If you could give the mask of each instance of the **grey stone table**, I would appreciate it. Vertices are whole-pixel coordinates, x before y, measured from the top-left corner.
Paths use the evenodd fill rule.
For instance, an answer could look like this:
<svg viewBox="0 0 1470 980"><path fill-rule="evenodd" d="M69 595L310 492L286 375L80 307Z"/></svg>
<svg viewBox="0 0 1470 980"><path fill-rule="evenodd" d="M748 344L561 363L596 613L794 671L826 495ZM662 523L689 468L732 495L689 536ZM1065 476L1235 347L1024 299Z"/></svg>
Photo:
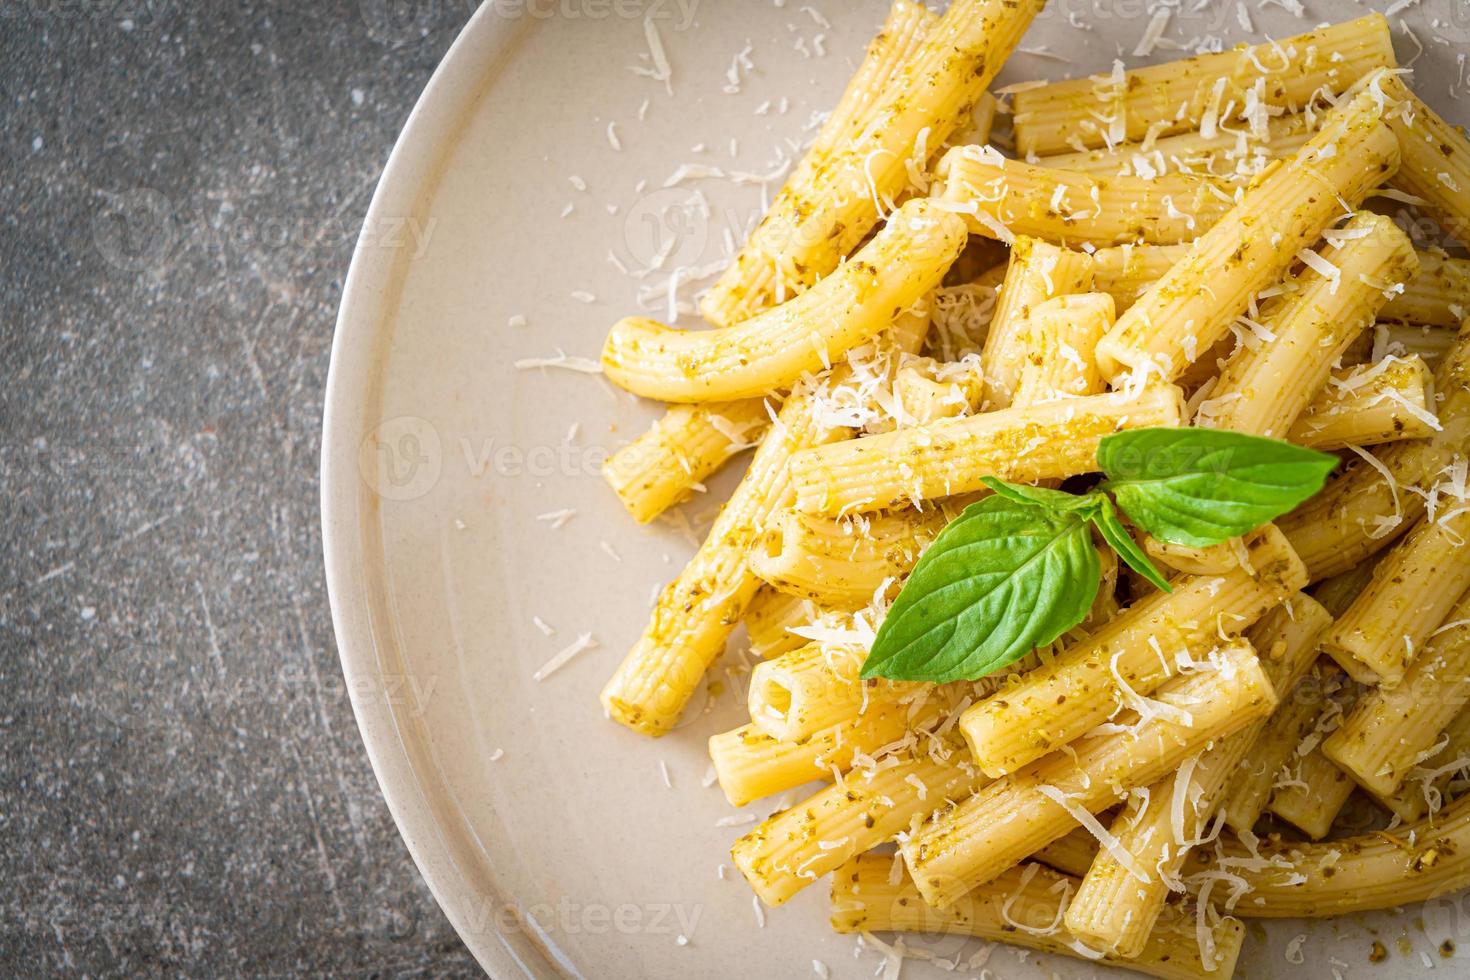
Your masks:
<svg viewBox="0 0 1470 980"><path fill-rule="evenodd" d="M476 969L422 883L380 797L359 740L337 663L321 570L317 486L321 402L333 321L355 234L394 138L433 68L472 8L469 0L260 3L219 0L0 0L0 502L0 975L472 975Z"/></svg>

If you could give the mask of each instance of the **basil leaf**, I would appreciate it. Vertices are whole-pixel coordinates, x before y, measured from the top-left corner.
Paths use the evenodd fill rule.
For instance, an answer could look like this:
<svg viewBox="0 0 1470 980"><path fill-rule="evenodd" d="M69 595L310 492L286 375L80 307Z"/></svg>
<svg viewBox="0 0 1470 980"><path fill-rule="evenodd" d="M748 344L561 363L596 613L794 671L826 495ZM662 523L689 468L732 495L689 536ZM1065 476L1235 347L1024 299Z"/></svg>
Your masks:
<svg viewBox="0 0 1470 980"><path fill-rule="evenodd" d="M861 676L941 683L984 676L1051 642L1083 619L1093 603L1100 582L1100 562L1084 517L1075 513L1059 513L997 493L970 506L941 532L915 567L880 628Z"/></svg>
<svg viewBox="0 0 1470 980"><path fill-rule="evenodd" d="M1104 539L1125 563L1166 593L1172 592L1172 586L1134 539L1122 523L1116 507L1110 499L1104 497L1103 502L1093 520Z"/></svg>
<svg viewBox="0 0 1470 980"><path fill-rule="evenodd" d="M1338 461L1337 457L1283 442L1229 431L1198 428L1151 428L1118 433L1102 438L1098 453L1099 465L1108 478L1100 487L1115 494L1117 503L1133 522L1158 538L1187 546L1206 547L1249 532L1287 512L1318 492Z"/></svg>
<svg viewBox="0 0 1470 980"><path fill-rule="evenodd" d="M991 476L983 476L980 481L996 493L1021 503L1043 507L1055 512L1078 511L1090 511L1098 506L1098 500L1103 499L1103 495L1095 493L1077 495L1044 487L1010 483Z"/></svg>

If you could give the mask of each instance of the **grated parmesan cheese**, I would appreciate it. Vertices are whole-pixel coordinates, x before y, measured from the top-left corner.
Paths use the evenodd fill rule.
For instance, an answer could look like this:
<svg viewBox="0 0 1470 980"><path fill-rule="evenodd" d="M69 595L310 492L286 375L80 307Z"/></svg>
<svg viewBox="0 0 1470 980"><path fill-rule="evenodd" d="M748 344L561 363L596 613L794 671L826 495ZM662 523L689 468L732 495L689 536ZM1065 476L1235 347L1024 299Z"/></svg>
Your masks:
<svg viewBox="0 0 1470 980"><path fill-rule="evenodd" d="M557 671L579 654L599 646L591 633L582 633L570 644L556 654L531 676L533 680L539 682Z"/></svg>

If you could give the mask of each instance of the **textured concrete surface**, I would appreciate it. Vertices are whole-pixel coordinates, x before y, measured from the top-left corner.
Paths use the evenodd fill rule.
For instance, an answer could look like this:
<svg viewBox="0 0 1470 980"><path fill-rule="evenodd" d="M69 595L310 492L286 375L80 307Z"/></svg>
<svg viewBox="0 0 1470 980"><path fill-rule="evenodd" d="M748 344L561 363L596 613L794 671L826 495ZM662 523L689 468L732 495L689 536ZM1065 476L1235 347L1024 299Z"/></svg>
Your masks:
<svg viewBox="0 0 1470 980"><path fill-rule="evenodd" d="M355 233L382 165L411 105L471 7L453 0L257 4L222 0L0 0L0 484L0 975L472 975L476 969L428 894L393 826L363 754L337 664L321 571L316 478L322 391L335 312Z"/></svg>

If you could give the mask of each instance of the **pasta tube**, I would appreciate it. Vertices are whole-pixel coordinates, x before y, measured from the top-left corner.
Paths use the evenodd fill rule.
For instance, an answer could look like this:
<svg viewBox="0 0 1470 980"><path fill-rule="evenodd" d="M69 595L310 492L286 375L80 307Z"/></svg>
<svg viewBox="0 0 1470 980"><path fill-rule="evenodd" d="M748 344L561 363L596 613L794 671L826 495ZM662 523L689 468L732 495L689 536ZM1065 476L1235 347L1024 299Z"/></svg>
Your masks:
<svg viewBox="0 0 1470 980"><path fill-rule="evenodd" d="M1098 838L1083 827L1078 827L1071 832L1040 849L1033 855L1033 859L1067 875L1079 878L1085 875L1099 851Z"/></svg>
<svg viewBox="0 0 1470 980"><path fill-rule="evenodd" d="M1199 839L1222 797L1227 784L1267 722L1263 719L1216 743L1138 796L1132 795L1110 826L1118 847L1099 850L1066 913L1066 927L1091 946L1126 957L1136 956L1144 949L1172 888L1183 890L1178 876L1191 843ZM1332 619L1325 609L1301 593L1271 612L1249 632L1252 644L1261 654L1261 664L1274 691L1290 691L1315 660L1317 638ZM1147 880L1141 881L1132 872L1141 868Z"/></svg>
<svg viewBox="0 0 1470 980"><path fill-rule="evenodd" d="M1384 557L1366 589L1324 637L1324 648L1341 663L1348 659L1362 666L1357 679L1391 688L1398 685L1434 630L1445 621L1460 596L1470 589L1470 552L1464 551L1470 538L1470 509L1462 508L1435 521L1425 518Z"/></svg>
<svg viewBox="0 0 1470 980"><path fill-rule="evenodd" d="M682 331L639 317L624 318L612 327L601 356L607 378L635 394L670 401L720 401L754 396L791 386L801 375L823 369L849 350L873 338L891 323L895 311L912 307L937 284L966 241L963 222L924 199L914 199L899 209L871 242L837 272L797 298L734 326L710 331Z"/></svg>
<svg viewBox="0 0 1470 980"><path fill-rule="evenodd" d="M1392 287L1406 282L1418 268L1411 241L1389 218L1361 211L1343 227L1341 245L1326 245L1319 254L1322 266L1307 266L1298 277L1285 283L1281 300L1263 312L1261 319L1266 333L1275 339L1242 348L1231 358L1197 415L1196 424L1281 439L1327 381L1332 368L1356 336L1373 324Z"/></svg>
<svg viewBox="0 0 1470 980"><path fill-rule="evenodd" d="M1470 441L1470 330L1463 331L1436 371L1438 429L1427 439L1396 443L1378 451L1375 457L1362 459L1331 480L1322 492L1277 522L1316 581L1349 571L1387 546L1425 512L1427 494L1449 466L1464 456Z"/></svg>
<svg viewBox="0 0 1470 980"><path fill-rule="evenodd" d="M1121 392L1047 402L959 418L852 441L844 451L820 449L798 454L791 461L791 476L797 488L797 510L831 516L882 509L984 489L981 476L992 475L1012 481L1031 482L1095 471L1097 446L1103 436L1124 429L1180 425L1183 408L1182 392L1167 385L1150 387L1136 393Z"/></svg>
<svg viewBox="0 0 1470 980"><path fill-rule="evenodd" d="M849 719L821 731L789 742L773 739L751 723L710 738L708 748L719 784L732 806L742 806L756 799L780 793L815 780L831 781L836 773L851 768L856 757L873 754L888 745L901 746L910 731L910 707L892 703ZM922 705L916 718L931 720L938 706Z"/></svg>
<svg viewBox="0 0 1470 980"><path fill-rule="evenodd" d="M1440 734L1463 708L1470 695L1470 595L1461 595L1449 612L1449 620L1409 668L1398 686L1389 690L1380 686L1361 699L1342 725L1323 742L1323 752L1363 787L1379 797L1395 793L1411 769L1426 756Z"/></svg>
<svg viewBox="0 0 1470 980"><path fill-rule="evenodd" d="M1165 276L1173 266L1189 254L1190 244L1173 245L1126 245L1098 249L1092 254L1095 288L1113 295L1117 309L1124 310L1131 306L1157 282Z"/></svg>
<svg viewBox="0 0 1470 980"><path fill-rule="evenodd" d="M1042 6L1042 0L962 0L951 5L897 75L888 82L880 102L872 111L863 130L814 169L810 191L799 198L794 195L772 207L746 248L761 255L746 264L770 265L769 288L792 283L797 291L828 275L861 241L912 181L910 165L927 163L927 147L939 148L966 122L994 76ZM758 279L739 283L747 293L761 288ZM762 300L735 303L741 309L760 308ZM710 306L728 304L718 295Z"/></svg>
<svg viewBox="0 0 1470 980"><path fill-rule="evenodd" d="M1075 397L1100 393L1107 388L1096 366L1094 352L1097 343L1115 321L1115 306L1111 296L1104 293L1088 293L1051 299L1033 308L1025 324L1026 357L1016 395L1016 403L1024 405L1061 397Z"/></svg>
<svg viewBox="0 0 1470 980"><path fill-rule="evenodd" d="M1435 252L1420 250L1416 254L1419 271L1404 286L1403 291L1391 297L1380 313L1380 319L1396 323L1457 329L1470 312L1470 260L1448 257ZM1112 295L1119 310L1125 310L1130 306L1189 252L1189 245L1125 246L1096 249L1091 256L1096 289Z"/></svg>
<svg viewBox="0 0 1470 980"><path fill-rule="evenodd" d="M1326 836L1354 788L1352 779L1324 755L1319 746L1301 755L1290 775L1290 781L1275 787L1267 808L1274 816L1291 824L1316 841Z"/></svg>
<svg viewBox="0 0 1470 980"><path fill-rule="evenodd" d="M1374 797L1375 801L1404 822L1412 822L1439 811L1446 798L1445 794L1450 782L1470 765L1470 712L1461 712L1450 724L1436 745L1444 745L1420 765L1413 768L1397 792L1387 797Z"/></svg>
<svg viewBox="0 0 1470 980"><path fill-rule="evenodd" d="M1404 292L1392 299L1382 312L1382 319L1455 329L1470 315L1470 259L1455 258L1422 250L1418 253L1419 271L1406 285Z"/></svg>
<svg viewBox="0 0 1470 980"><path fill-rule="evenodd" d="M1307 114L1297 112L1267 119L1260 138L1248 128L1235 131L1217 130L1216 134L1208 137L1197 131L1090 150L1049 155L1040 159L1043 166L1101 176L1132 175L1146 177L1177 173L1190 173L1227 177L1252 175L1256 165L1293 154L1309 139L1314 127Z"/></svg>
<svg viewBox="0 0 1470 980"><path fill-rule="evenodd" d="M987 781L969 762L961 745L926 743L895 755L893 764L850 771L840 783L823 789L801 803L777 813L733 844L731 851L734 863L766 905L781 906L806 886L855 857L891 839L951 800L967 796Z"/></svg>
<svg viewBox="0 0 1470 980"><path fill-rule="evenodd" d="M1068 752L1051 754L987 786L952 809L940 813L901 845L906 865L925 901L941 908L949 907L968 891L991 880L1021 860L1113 804L1125 788L1153 783L1216 740L1233 734L1274 709L1276 697L1249 643L1237 641L1223 649L1213 668L1179 678L1161 691L1148 717L1126 716L1122 731L1082 739Z"/></svg>
<svg viewBox="0 0 1470 980"><path fill-rule="evenodd" d="M903 932L954 933L1107 964L1166 980L1230 980L1245 938L1241 921L1227 917L1207 926L1209 955L1202 952L1195 911L1172 904L1136 959L1095 955L1059 922L1075 880L1031 861L1011 868L942 911L927 905L911 881L892 881L890 858L867 854L838 869L832 878L832 927L839 933Z"/></svg>
<svg viewBox="0 0 1470 980"><path fill-rule="evenodd" d="M787 281L779 277L775 256L780 252L780 231L786 227L786 215L823 191L816 176L823 166L860 136L874 118L881 114L892 97L886 94L901 78L906 65L915 55L938 18L920 4L905 0L895 0L878 35L870 44L865 57L830 116L826 119L809 149L776 196L770 210L718 281L706 292L700 303L703 317L718 327L729 327L789 298L810 283L797 276Z"/></svg>
<svg viewBox="0 0 1470 980"><path fill-rule="evenodd" d="M763 398L735 402L672 406L647 432L612 455L603 465L602 474L634 519L644 524L683 500L734 455L757 444L770 423L769 411Z"/></svg>
<svg viewBox="0 0 1470 980"><path fill-rule="evenodd" d="M1240 632L1306 584L1305 572L1281 534L1270 525L1249 545L1250 571L1240 567L1222 575L1176 578L1172 593L1156 593L1138 602L1088 638L1065 649L1058 656L1020 678L1017 683L966 709L958 723L983 771L994 776L1015 771L1085 734L1124 707L1135 707L1183 666L1203 658L1227 635Z"/></svg>
<svg viewBox="0 0 1470 980"><path fill-rule="evenodd" d="M1222 106L1244 106L1254 101L1290 109L1308 105L1323 88L1334 94L1343 92L1375 69L1397 65L1386 18L1377 13L1275 42L1123 72L1120 66L1112 75L1058 82L1016 93L1013 104L1016 147L1021 156L1054 154L1204 129L1211 130Z"/></svg>
<svg viewBox="0 0 1470 980"><path fill-rule="evenodd" d="M957 129L949 140L950 146L971 145L985 145L989 143L996 118L999 111L999 101L987 91L976 102L968 120Z"/></svg>
<svg viewBox="0 0 1470 980"><path fill-rule="evenodd" d="M1402 165L1393 180L1394 186L1423 200L1445 230L1463 244L1470 244L1470 142L1462 129L1450 125L1410 91L1398 75L1386 75L1365 84L1377 88L1380 97L1398 103L1384 116L1400 142Z"/></svg>
<svg viewBox="0 0 1470 980"><path fill-rule="evenodd" d="M1328 387L1321 390L1290 428L1286 437L1290 441L1325 451L1432 437L1437 424L1431 399L1432 373L1421 357L1387 357L1372 367L1335 371Z"/></svg>
<svg viewBox="0 0 1470 980"><path fill-rule="evenodd" d="M839 386L851 376L850 364L840 365L821 382L802 383L783 403L775 425L757 450L743 480L717 518L706 539L684 570L662 591L646 629L603 690L601 700L610 717L635 730L656 736L669 731L710 665L719 655L761 584L749 567L749 553L774 515L790 508L792 494L788 461L797 449L846 437L851 430L827 423L825 386ZM930 324L926 305L899 314L884 340L897 351L917 348ZM884 359L891 367L898 357Z"/></svg>
<svg viewBox="0 0 1470 980"><path fill-rule="evenodd" d="M753 725L764 733L780 741L793 741L884 706L920 689L914 685L882 680L865 681L858 676L867 651L860 646L831 643L813 643L759 664L753 669L748 692L748 706Z"/></svg>
<svg viewBox="0 0 1470 980"><path fill-rule="evenodd" d="M984 380L978 370L977 362L950 364L924 358L901 368L895 377L893 391L906 424L921 424L962 415L972 414L981 403L984 392Z"/></svg>
<svg viewBox="0 0 1470 980"><path fill-rule="evenodd" d="M1316 725L1323 712L1322 681L1320 677L1306 676L1292 688L1283 688L1282 702L1261 730L1222 792L1220 810L1228 826L1239 834L1249 833L1270 804L1278 780Z"/></svg>
<svg viewBox="0 0 1470 980"><path fill-rule="evenodd" d="M1061 245L1113 246L1128 243L1171 244L1191 241L1218 222L1235 202L1223 183L1207 178L1173 173L1150 179L1138 177L1102 177L1044 167L1006 158L990 147L965 146L952 149L938 163L937 174L944 182L942 200L957 213L966 217L971 233L1011 243L1019 236L1037 237Z"/></svg>
<svg viewBox="0 0 1470 980"><path fill-rule="evenodd" d="M859 605L871 600L878 589L907 575L923 550L943 528L947 518L941 510L933 509L922 513L908 512L875 517L864 522L841 521L789 511L776 516L761 544L752 550L749 563L757 576L781 591L835 605Z"/></svg>
<svg viewBox="0 0 1470 980"><path fill-rule="evenodd" d="M1470 795L1456 801L1432 818L1384 832L1314 844L1270 840L1260 841L1252 852L1237 842L1222 843L1217 853L1197 851L1191 861L1189 881L1204 883L1218 878L1224 870L1245 896L1234 908L1238 915L1262 918L1327 917L1406 905L1455 893L1470 885Z"/></svg>
<svg viewBox="0 0 1470 980"><path fill-rule="evenodd" d="M1021 237L1014 243L985 340L981 359L985 390L984 403L991 411L1011 407L1027 353L1025 327L1033 309L1049 299L1089 291L1093 277L1090 259L1084 253L1061 248L1036 239Z"/></svg>
<svg viewBox="0 0 1470 980"><path fill-rule="evenodd" d="M742 483L720 513L706 539L684 570L662 591L648 625L603 691L600 699L611 718L644 734L661 735L671 729L711 663L718 657L761 582L750 570L746 555L772 515L785 508L790 497L788 463L796 449L841 437L841 433L819 421L814 390L794 391L781 409L776 427L761 444Z"/></svg>
<svg viewBox="0 0 1470 980"><path fill-rule="evenodd" d="M1241 566L1241 557L1245 554L1242 539L1236 538L1203 548L1191 547L1165 541L1146 534L1143 542L1146 553L1157 562L1177 571L1192 575L1217 575L1229 572Z"/></svg>
<svg viewBox="0 0 1470 980"><path fill-rule="evenodd" d="M1129 371L1148 371L1170 381L1226 334L1233 320L1245 311L1252 297L1282 276L1304 248L1312 244L1347 206L1358 206L1372 188L1394 173L1398 165L1398 141L1381 119L1383 109L1366 93L1334 109L1322 128L1297 154L1277 163L1241 193L1234 208L1193 243L1189 252L1119 318L1117 325L1098 346L1099 366L1114 381Z"/></svg>
<svg viewBox="0 0 1470 980"><path fill-rule="evenodd" d="M744 618L752 654L763 659L768 659L805 645L809 640L789 632L790 628L810 625L823 613L823 609L813 602L784 593L768 587L761 587L747 607Z"/></svg>

